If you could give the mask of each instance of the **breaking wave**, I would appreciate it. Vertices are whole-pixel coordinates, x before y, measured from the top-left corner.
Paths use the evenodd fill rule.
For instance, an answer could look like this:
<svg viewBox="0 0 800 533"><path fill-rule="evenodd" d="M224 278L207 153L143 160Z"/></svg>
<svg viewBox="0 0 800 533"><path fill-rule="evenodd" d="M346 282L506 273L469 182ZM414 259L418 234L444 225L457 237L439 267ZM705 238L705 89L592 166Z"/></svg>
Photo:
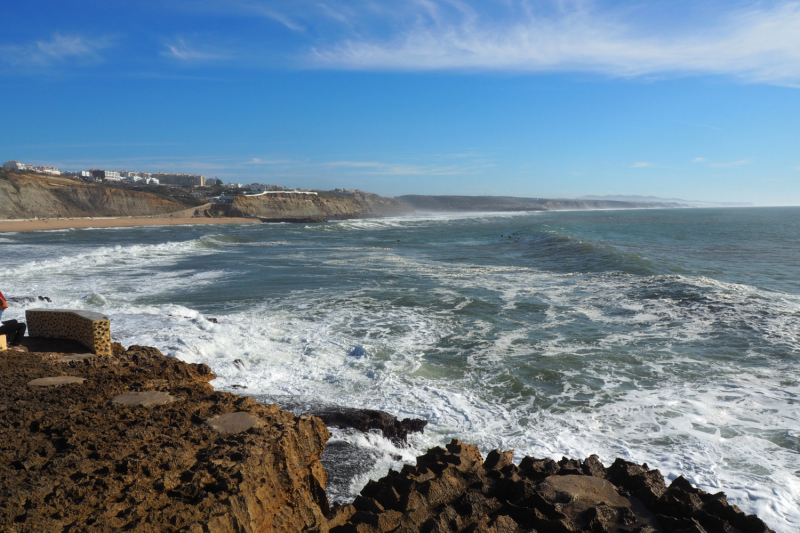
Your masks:
<svg viewBox="0 0 800 533"><path fill-rule="evenodd" d="M425 434L412 436L408 447L398 447L377 436L334 430L330 450L359 450L359 465L329 487L331 499L342 501L356 495L365 482L456 436L479 445L482 451L514 448L518 459L525 455L585 457L595 452L607 463L618 457L655 466L669 479L682 475L708 492L726 491L732 501L782 533L800 530L800 421L797 365L800 361L800 292L795 284L799 261L772 225L760 232L779 243L767 269L764 254L751 259L734 231L729 241L714 243L700 211L675 212L555 213L402 217L308 225L259 225L155 231L141 229L61 235L15 234L7 245L17 251L0 277L5 293L50 295L54 306L99 310L111 316L115 341L155 346L181 359L209 364L218 376L214 387L254 395L295 396L343 405L386 410L397 416L429 419ZM691 245L671 241L677 228L694 239ZM25 307L14 307L8 313L22 315Z"/></svg>

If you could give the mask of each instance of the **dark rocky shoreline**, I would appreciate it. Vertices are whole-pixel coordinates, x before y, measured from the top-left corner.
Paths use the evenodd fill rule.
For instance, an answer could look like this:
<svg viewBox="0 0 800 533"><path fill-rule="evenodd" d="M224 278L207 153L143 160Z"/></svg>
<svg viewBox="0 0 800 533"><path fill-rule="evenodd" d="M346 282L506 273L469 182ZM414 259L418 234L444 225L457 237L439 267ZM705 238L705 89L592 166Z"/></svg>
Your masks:
<svg viewBox="0 0 800 533"><path fill-rule="evenodd" d="M374 430L380 431L383 437L392 441L396 444L406 443L409 433L422 432L427 424L426 420L408 418L401 420L385 411L347 407L332 404L315 399L308 399L298 396L274 396L258 395L253 398L265 405L276 404L282 409L290 412L308 414L322 419L328 427L353 428L363 432Z"/></svg>
<svg viewBox="0 0 800 533"><path fill-rule="evenodd" d="M328 475L320 459L330 434L325 425L380 431L387 437L401 443L409 431L421 430L425 421L398 420L386 412L317 406L319 416L293 414L254 399L214 390L209 383L215 377L206 365L189 364L164 356L156 348L115 345L112 357L67 357L41 342L32 353L0 352L0 530L12 532L104 532L108 531L261 532L271 531L366 532L456 531L460 532L723 533L770 533L761 520L727 503L723 494L705 494L680 477L667 487L659 471L619 460L606 469L594 455L584 461L523 458L516 466L512 452L492 451L484 461L475 447L454 440L445 448L432 448L416 462L368 484L354 502L331 509L325 490ZM37 380L49 377L68 384L48 385Z"/></svg>
<svg viewBox="0 0 800 533"><path fill-rule="evenodd" d="M445 448L437 447L418 458L416 466L406 465L401 472L390 471L382 480L369 482L352 504L337 509L324 531L332 533L379 532L454 532L519 533L526 532L571 533L767 533L772 531L755 515L747 515L728 503L723 493L709 494L695 488L681 476L667 487L659 471L618 459L607 469L594 455L583 461L564 458L558 461L525 457L518 466L513 463L513 452L491 451L484 461L477 448L454 440Z"/></svg>

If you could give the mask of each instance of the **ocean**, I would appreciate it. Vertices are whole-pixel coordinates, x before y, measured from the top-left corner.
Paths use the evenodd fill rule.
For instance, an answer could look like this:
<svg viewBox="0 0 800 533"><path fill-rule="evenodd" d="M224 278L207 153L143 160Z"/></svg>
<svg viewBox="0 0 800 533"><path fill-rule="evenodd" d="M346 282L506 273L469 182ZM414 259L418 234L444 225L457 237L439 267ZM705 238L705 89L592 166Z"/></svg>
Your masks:
<svg viewBox="0 0 800 533"><path fill-rule="evenodd" d="M782 533L800 531L800 207L422 215L325 223L122 228L0 234L0 288L8 297L42 295L52 299L51 307L91 309L110 316L114 341L152 346L185 361L207 363L217 375L214 387L281 403L323 403L385 410L395 415L429 420L425 433L411 436L408 446L395 445L377 435L334 429L330 447L349 451L335 461L352 461L331 482L328 495L337 502L354 497L363 485L453 437L478 445L484 454L493 449L515 449L517 462L524 456L584 458L596 453L607 466L617 457L659 468L668 481L682 475L705 491L725 491L731 501ZM3 318L23 318L25 306L12 306Z"/></svg>

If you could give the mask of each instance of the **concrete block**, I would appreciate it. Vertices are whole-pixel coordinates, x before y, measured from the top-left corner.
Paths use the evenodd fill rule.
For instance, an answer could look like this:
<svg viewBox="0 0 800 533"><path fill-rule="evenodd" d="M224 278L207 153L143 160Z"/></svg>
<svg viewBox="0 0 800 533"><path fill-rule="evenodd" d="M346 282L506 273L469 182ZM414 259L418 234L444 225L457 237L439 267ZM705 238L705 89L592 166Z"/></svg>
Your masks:
<svg viewBox="0 0 800 533"><path fill-rule="evenodd" d="M111 355L111 346L110 323L108 317L99 313L88 311L64 309L48 309L38 308L26 310L26 316L29 336L34 337L69 339L79 342L98 355Z"/></svg>

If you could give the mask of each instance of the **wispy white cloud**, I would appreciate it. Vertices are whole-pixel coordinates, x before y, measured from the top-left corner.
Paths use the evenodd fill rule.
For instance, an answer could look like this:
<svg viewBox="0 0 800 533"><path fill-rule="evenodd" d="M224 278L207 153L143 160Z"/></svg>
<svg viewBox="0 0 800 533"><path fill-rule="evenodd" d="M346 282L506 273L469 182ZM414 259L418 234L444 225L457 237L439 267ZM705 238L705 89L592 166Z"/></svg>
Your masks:
<svg viewBox="0 0 800 533"><path fill-rule="evenodd" d="M747 165L752 163L752 161L746 159L744 160L735 161L731 162L713 163L709 163L709 167L714 168L727 168L740 166Z"/></svg>
<svg viewBox="0 0 800 533"><path fill-rule="evenodd" d="M57 33L49 40L40 40L33 43L21 45L8 45L0 46L0 61L13 67L34 69L79 64L95 64L104 61L100 51L113 46L113 41L110 37L100 38L89 38L78 35L62 35Z"/></svg>
<svg viewBox="0 0 800 533"><path fill-rule="evenodd" d="M564 71L595 72L615 76L628 77L681 74L718 74L733 75L747 81L800 86L800 2L795 0L763 3L728 11L693 27L661 27L611 11L603 11L591 1L539 3L550 7L538 10L525 0L506 0L502 2L468 3L463 0L417 0L396 11L373 8L369 15L380 20L374 25L390 28L383 32L352 32L337 40L316 47L309 59L317 67L362 70L473 70L541 72ZM502 15L498 15L498 6L508 6Z"/></svg>
<svg viewBox="0 0 800 533"><path fill-rule="evenodd" d="M198 62L215 61L228 59L232 56L226 53L214 50L203 49L187 42L184 38L176 38L173 42L165 44L165 49L160 53L164 56L187 62Z"/></svg>
<svg viewBox="0 0 800 533"><path fill-rule="evenodd" d="M279 24L296 34L290 38L268 39L246 33L228 36L226 51L207 47L214 38L213 31L203 46L180 39L167 43L162 54L187 63L220 60L246 68L284 66L343 70L549 72L586 72L618 77L650 79L678 75L728 75L745 81L800 87L800 0L742 0L730 5L714 1L715 9L687 10L688 1L668 7L673 14L665 21L664 2L639 2L633 7L604 0L410 0L403 2L379 2L375 0L233 0L224 3L200 0L183 5L181 9L216 17L262 18ZM700 127L723 130L713 125L693 124Z"/></svg>
<svg viewBox="0 0 800 533"><path fill-rule="evenodd" d="M305 27L288 16L272 10L264 8L256 8L262 15L272 19L280 23L289 29L296 32L305 32ZM320 7L326 7L322 3Z"/></svg>
<svg viewBox="0 0 800 533"><path fill-rule="evenodd" d="M706 158L702 157L697 157L691 161L694 163L699 163L706 162Z"/></svg>
<svg viewBox="0 0 800 533"><path fill-rule="evenodd" d="M652 167L652 164L647 162L637 162L632 165L632 168L641 168Z"/></svg>

